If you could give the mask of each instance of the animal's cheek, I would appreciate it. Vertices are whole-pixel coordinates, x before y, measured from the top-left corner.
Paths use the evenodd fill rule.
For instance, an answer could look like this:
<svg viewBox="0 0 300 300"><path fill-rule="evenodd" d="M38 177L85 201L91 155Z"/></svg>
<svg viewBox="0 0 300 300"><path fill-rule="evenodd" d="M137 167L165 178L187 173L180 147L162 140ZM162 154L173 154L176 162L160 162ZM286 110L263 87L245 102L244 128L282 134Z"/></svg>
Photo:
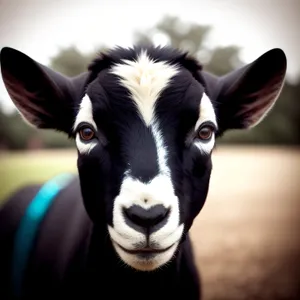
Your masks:
<svg viewBox="0 0 300 300"><path fill-rule="evenodd" d="M185 197L188 197L188 199L184 199L185 206L188 206L189 215L196 216L199 212L204 204L206 198L208 193L208 189L210 181L210 176L212 168L211 155L204 155L196 146L192 146L184 152L184 159L185 177L183 187ZM187 208L184 209L187 210Z"/></svg>
<svg viewBox="0 0 300 300"><path fill-rule="evenodd" d="M204 153L198 149L195 145L191 145L189 148L185 149L185 150L183 154L183 169L186 176L190 178L202 178L207 172L207 170L211 170L211 155L209 154Z"/></svg>
<svg viewBox="0 0 300 300"><path fill-rule="evenodd" d="M80 181L81 189L87 211L89 215L93 220L99 218L99 214L104 211L104 200L107 193L107 189L110 185L109 178L110 178L111 160L109 153L100 147L95 147L89 154L79 155L77 161L77 165Z"/></svg>
<svg viewBox="0 0 300 300"><path fill-rule="evenodd" d="M97 143L91 150L90 152L81 154L82 153L78 153L77 165L79 173L82 172L90 172L94 173L98 172L102 174L103 175L109 171L111 162L111 159L109 151L104 147L101 144Z"/></svg>
<svg viewBox="0 0 300 300"><path fill-rule="evenodd" d="M183 186L184 194L180 199L180 210L181 214L180 218L180 222L185 224L185 229L189 230L192 225L194 218L199 214L205 203L208 194L210 179L210 168L204 168L201 165L201 176L195 176L193 171L190 175L185 177Z"/></svg>

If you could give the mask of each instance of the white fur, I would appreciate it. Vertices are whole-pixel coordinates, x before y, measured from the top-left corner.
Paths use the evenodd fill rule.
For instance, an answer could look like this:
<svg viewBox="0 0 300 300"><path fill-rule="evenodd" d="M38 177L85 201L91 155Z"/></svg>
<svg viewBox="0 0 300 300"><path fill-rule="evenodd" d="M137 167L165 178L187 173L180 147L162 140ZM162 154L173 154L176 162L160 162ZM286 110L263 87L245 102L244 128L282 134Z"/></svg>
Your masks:
<svg viewBox="0 0 300 300"><path fill-rule="evenodd" d="M153 135L156 144L158 159L158 164L160 173L170 176L170 171L167 165L167 155L168 155L166 147L164 144L162 136L160 131L159 128L158 122L157 121L151 123L151 131Z"/></svg>
<svg viewBox="0 0 300 300"><path fill-rule="evenodd" d="M145 260L141 259L135 255L126 252L122 249L115 243L113 243L117 253L122 259L125 262L132 267L139 270L144 271L152 271L156 269L170 261L174 254L179 243L175 243L171 248L164 252L156 255L150 260Z"/></svg>
<svg viewBox="0 0 300 300"><path fill-rule="evenodd" d="M139 110L141 117L148 126L153 118L154 106L160 94L170 81L172 77L178 73L178 69L174 66L162 61L156 62L147 56L146 52L142 51L136 61L125 60L121 63L117 64L112 68L111 72L121 78L121 82L130 92Z"/></svg>
<svg viewBox="0 0 300 300"><path fill-rule="evenodd" d="M194 144L202 153L209 154L211 153L214 147L215 143L215 138L214 134L213 134L210 140L206 142L199 141L199 140L194 142Z"/></svg>
<svg viewBox="0 0 300 300"><path fill-rule="evenodd" d="M197 130L203 122L210 121L213 122L217 127L217 124L216 115L212 104L211 101L208 96L207 96L204 92L200 103L199 118L195 126L195 130Z"/></svg>
<svg viewBox="0 0 300 300"><path fill-rule="evenodd" d="M162 173L154 178L148 183L144 183L128 176L124 180L121 186L120 194L115 198L113 212L113 227L108 226L109 233L111 238L114 243L117 252L124 262L137 269L144 270L151 270L159 267L169 261L173 254L184 229L183 224L179 225L179 203L178 199L175 195L172 183L169 177ZM135 230L126 224L123 214L123 207L128 208L134 205L138 205L146 209L159 204L170 209L170 213L167 223L160 229L150 235L149 241L159 245L160 249L164 249L172 246L168 251L158 254L150 261L146 261L128 253L122 250L117 244L126 249L131 250L135 249L135 244L142 244L146 245L147 240L145 235ZM147 202L143 201L147 198Z"/></svg>
<svg viewBox="0 0 300 300"><path fill-rule="evenodd" d="M88 95L86 94L83 98L80 104L79 110L77 115L73 126L73 130L76 131L78 126L81 122L85 122L89 124L93 127L96 132L97 128L97 127L93 118L93 110L91 101ZM76 145L78 149L81 154L86 154L88 153L95 147L97 143L93 141L91 142L85 142L87 143L82 142L80 138L79 133L78 134L77 132L75 142L76 140Z"/></svg>
<svg viewBox="0 0 300 300"><path fill-rule="evenodd" d="M204 92L200 103L200 113L199 118L195 126L195 131L197 131L200 126L205 122L209 121L213 123L217 128L217 124L216 115L213 106L210 100L207 95ZM194 144L200 151L205 153L207 154L211 153L215 143L215 135L214 133L209 141L203 142L198 140L194 142Z"/></svg>

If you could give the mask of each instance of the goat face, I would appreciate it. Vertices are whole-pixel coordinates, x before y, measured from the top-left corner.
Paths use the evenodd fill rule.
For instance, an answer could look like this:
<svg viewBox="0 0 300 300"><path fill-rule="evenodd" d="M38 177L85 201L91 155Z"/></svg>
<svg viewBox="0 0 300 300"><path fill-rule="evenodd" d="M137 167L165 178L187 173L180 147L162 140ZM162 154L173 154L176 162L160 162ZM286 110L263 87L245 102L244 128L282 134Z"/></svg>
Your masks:
<svg viewBox="0 0 300 300"><path fill-rule="evenodd" d="M105 224L116 253L125 263L138 270L149 271L158 268L171 260L202 207L207 196L212 165L211 154L215 144L215 138L228 129L248 128L259 123L275 102L283 85L286 68L286 57L280 49L271 50L253 62L221 78L217 78L203 71L195 60L173 49L167 48L137 47L132 49L116 49L97 59L91 64L87 73L75 78L67 78L39 64L23 54L10 48L4 48L1 53L1 66L4 82L12 99L26 120L40 128L53 128L67 133L75 139L78 151L78 168L85 207L91 219L96 223Z"/></svg>
<svg viewBox="0 0 300 300"><path fill-rule="evenodd" d="M159 52L137 51L137 57L116 63L112 67L100 72L96 78L90 83L82 100L75 121L76 142L79 152L79 170L84 198L91 214L105 210L109 233L116 251L125 262L138 269L151 270L156 268L170 260L184 234L190 226L193 219L204 203L207 193L211 168L211 153L217 128L216 117L212 103L205 93L203 85L193 77L192 73L184 68L168 62L159 61ZM106 199L103 208L96 207L101 199ZM96 180L90 180L91 174ZM100 219L98 214L94 219Z"/></svg>

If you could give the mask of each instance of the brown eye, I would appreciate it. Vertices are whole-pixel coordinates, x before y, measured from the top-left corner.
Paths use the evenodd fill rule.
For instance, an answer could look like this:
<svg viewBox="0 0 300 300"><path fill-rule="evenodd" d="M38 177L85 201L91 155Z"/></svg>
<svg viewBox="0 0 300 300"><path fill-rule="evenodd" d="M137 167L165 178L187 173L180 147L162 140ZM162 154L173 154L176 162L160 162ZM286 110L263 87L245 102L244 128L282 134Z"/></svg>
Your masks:
<svg viewBox="0 0 300 300"><path fill-rule="evenodd" d="M95 134L93 129L89 127L85 127L81 129L80 129L79 133L82 140L87 141L88 141L94 138Z"/></svg>
<svg viewBox="0 0 300 300"><path fill-rule="evenodd" d="M213 128L209 127L210 126L205 126L201 128L198 133L198 137L202 140L209 140L212 136L213 132Z"/></svg>

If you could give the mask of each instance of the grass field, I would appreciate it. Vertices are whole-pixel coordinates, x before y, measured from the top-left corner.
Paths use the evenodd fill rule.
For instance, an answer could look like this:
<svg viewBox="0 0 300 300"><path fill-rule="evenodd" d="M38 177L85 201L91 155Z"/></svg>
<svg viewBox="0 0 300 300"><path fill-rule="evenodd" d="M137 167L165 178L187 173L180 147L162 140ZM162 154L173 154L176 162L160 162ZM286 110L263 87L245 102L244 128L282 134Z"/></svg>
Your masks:
<svg viewBox="0 0 300 300"><path fill-rule="evenodd" d="M29 183L42 182L61 172L77 172L76 165L76 151L57 151L44 151L22 152L6 152L0 153L0 202L13 191L17 188Z"/></svg>
<svg viewBox="0 0 300 300"><path fill-rule="evenodd" d="M214 166L211 181L209 196L202 211L195 221L191 231L193 241L195 248L196 260L202 275L204 299L211 300L215 299L226 300L244 299L255 300L300 299L300 150L295 149L265 148L221 147L216 150L213 158ZM16 188L24 184L37 181L41 182L62 171L76 172L76 151L56 151L54 152L4 153L0 155L0 202Z"/></svg>

